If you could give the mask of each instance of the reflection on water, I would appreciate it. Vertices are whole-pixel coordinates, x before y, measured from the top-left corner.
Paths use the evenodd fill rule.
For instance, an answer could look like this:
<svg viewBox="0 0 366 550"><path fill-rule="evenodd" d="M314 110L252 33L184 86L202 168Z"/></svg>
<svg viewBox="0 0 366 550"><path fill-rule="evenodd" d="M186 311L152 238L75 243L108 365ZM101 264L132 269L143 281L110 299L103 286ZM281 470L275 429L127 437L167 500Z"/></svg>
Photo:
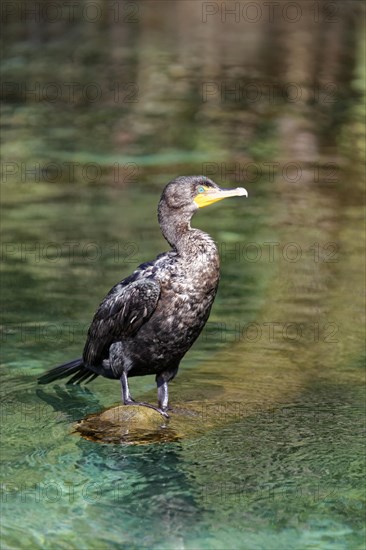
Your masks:
<svg viewBox="0 0 366 550"><path fill-rule="evenodd" d="M257 21L245 2L239 3L240 13L232 16L222 11L227 3L135 1L96 4L101 14L93 23L77 9L71 21L60 15L23 16L21 2L8 9L3 66L3 225L3 346L2 389L4 509L3 543L7 548L84 547L211 548L362 548L361 442L364 286L361 172L363 157L364 76L361 7L357 2L282 3L270 16L264 3ZM204 172L220 183L246 186L250 199L244 204L227 203L199 213L193 221L216 238L222 261L222 281L208 326L184 361L171 390L172 405L196 414L172 416L164 443L137 446L94 443L71 433L76 421L120 402L120 384L98 379L86 389L59 386L37 389L34 378L46 368L79 354L94 307L113 284L140 263L166 249L155 218L156 205L162 186L175 175ZM156 396L152 377L132 381L134 395L153 401Z"/></svg>

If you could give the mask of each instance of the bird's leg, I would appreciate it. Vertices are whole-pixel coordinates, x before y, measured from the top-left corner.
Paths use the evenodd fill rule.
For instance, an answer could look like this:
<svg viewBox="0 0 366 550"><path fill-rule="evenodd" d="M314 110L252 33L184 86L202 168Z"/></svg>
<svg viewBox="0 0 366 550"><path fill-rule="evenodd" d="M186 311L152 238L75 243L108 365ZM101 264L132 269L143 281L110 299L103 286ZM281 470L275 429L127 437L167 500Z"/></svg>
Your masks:
<svg viewBox="0 0 366 550"><path fill-rule="evenodd" d="M173 380L177 373L178 372L179 364L178 365L174 365L159 374L156 375L156 379L158 395L158 402L159 408L163 411L167 411L169 407L168 406L169 401L168 388L168 383Z"/></svg>
<svg viewBox="0 0 366 550"><path fill-rule="evenodd" d="M153 405L148 403L135 401L131 396L129 389L127 373L124 371L120 379L122 388L122 400L125 405L135 405L144 406L152 409L158 412L164 416L164 417L169 418L169 416L163 408L159 408Z"/></svg>
<svg viewBox="0 0 366 550"><path fill-rule="evenodd" d="M158 390L158 404L160 409L164 411L168 410L168 382L164 379L162 375L156 377L156 381Z"/></svg>
<svg viewBox="0 0 366 550"><path fill-rule="evenodd" d="M121 377L122 395L122 399L124 404L127 405L131 404L135 404L135 401L132 399L129 388L128 379L126 372L124 371Z"/></svg>

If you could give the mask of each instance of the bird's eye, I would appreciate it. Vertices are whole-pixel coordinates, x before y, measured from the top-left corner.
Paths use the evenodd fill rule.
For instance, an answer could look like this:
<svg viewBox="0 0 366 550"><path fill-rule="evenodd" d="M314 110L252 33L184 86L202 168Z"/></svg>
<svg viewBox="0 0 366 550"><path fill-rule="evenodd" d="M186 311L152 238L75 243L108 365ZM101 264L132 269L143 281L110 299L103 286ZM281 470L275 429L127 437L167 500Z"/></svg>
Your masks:
<svg viewBox="0 0 366 550"><path fill-rule="evenodd" d="M205 192L205 188L202 186L201 185L198 189L198 192L201 193Z"/></svg>

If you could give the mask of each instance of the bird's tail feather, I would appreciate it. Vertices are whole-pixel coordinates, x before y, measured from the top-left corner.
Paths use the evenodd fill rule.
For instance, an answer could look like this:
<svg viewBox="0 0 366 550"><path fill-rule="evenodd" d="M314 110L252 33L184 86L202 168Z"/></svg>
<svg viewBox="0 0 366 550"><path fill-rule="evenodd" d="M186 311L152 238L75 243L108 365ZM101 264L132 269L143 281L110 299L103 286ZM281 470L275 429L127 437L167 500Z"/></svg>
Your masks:
<svg viewBox="0 0 366 550"><path fill-rule="evenodd" d="M99 375L88 369L84 366L82 358L79 358L74 360L56 367L48 371L44 374L38 378L38 384L47 384L56 380L65 378L73 375L67 383L67 384L71 384L84 382L88 383Z"/></svg>

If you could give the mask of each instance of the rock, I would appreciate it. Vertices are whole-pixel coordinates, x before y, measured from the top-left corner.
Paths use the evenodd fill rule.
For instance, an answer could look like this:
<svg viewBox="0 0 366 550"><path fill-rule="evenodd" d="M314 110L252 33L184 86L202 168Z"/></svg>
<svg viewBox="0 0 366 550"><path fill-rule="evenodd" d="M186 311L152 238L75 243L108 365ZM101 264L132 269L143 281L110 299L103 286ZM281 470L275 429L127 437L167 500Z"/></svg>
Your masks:
<svg viewBox="0 0 366 550"><path fill-rule="evenodd" d="M127 406L121 405L119 406L110 408L100 413L92 414L81 420L75 426L75 431L87 439L104 443L144 444L165 441L173 441L179 438L169 427L169 420L153 409L137 405L133 406Z"/></svg>
<svg viewBox="0 0 366 550"><path fill-rule="evenodd" d="M166 418L152 408L136 405L129 406L122 405L105 410L98 417L103 421L109 422L113 424L123 424L131 428L141 428L146 429L157 428L166 423Z"/></svg>

